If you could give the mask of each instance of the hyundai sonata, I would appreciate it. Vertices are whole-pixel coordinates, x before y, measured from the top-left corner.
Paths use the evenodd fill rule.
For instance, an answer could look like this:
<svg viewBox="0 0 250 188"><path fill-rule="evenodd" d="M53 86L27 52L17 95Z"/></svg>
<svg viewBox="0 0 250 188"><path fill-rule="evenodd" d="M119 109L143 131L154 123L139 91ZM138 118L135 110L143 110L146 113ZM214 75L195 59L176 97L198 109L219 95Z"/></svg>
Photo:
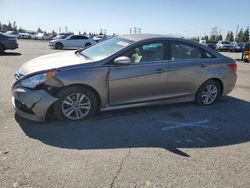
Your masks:
<svg viewBox="0 0 250 188"><path fill-rule="evenodd" d="M22 65L15 74L15 80L12 86L13 104L16 111L20 116L37 121L45 121L49 116L53 115L60 120L79 120L93 116L99 109L100 111L122 108L189 101L194 101L199 105L210 105L214 103L216 99L231 92L235 85L236 79L236 72L237 66L234 60L224 56L210 48L193 41L165 36L159 35L126 35L112 38L82 50L63 52L36 58Z"/></svg>

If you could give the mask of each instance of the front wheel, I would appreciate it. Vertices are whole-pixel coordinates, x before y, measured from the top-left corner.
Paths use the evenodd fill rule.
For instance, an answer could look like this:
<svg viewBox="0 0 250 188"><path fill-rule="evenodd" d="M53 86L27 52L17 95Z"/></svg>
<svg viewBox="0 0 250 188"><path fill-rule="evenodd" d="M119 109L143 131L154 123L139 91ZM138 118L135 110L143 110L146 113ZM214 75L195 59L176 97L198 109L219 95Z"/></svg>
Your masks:
<svg viewBox="0 0 250 188"><path fill-rule="evenodd" d="M211 80L206 82L199 88L199 89L196 95L196 103L199 105L210 105L214 103L217 99L220 94L220 87L218 83L219 82L213 81L215 80Z"/></svg>
<svg viewBox="0 0 250 188"><path fill-rule="evenodd" d="M60 50L63 48L63 44L59 42L55 44L55 48L57 49L61 49Z"/></svg>
<svg viewBox="0 0 250 188"><path fill-rule="evenodd" d="M56 115L59 120L79 120L87 118L92 116L96 113L97 109L97 100L95 94L90 90L85 88L77 87L70 87L62 90L58 95L59 100L55 103L55 109Z"/></svg>

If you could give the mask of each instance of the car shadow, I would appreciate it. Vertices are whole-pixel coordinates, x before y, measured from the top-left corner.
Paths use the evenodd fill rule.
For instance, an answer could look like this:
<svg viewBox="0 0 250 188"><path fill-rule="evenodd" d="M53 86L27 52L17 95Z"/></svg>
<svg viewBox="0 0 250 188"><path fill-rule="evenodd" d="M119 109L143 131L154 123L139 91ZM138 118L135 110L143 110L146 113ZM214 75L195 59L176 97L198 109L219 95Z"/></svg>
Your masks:
<svg viewBox="0 0 250 188"><path fill-rule="evenodd" d="M181 150L181 148L203 148L225 146L247 142L250 140L250 117L249 119L250 106L249 102L228 96L218 100L216 104L209 106L197 106L191 103L176 104L148 107L130 109L106 112L101 113L92 119L74 122L58 122L36 123L23 119L16 115L16 120L26 135L31 138L36 139L44 143L55 147L81 150L94 149L132 148L144 147L149 148L153 147L165 149L181 156L189 157L189 155Z"/></svg>
<svg viewBox="0 0 250 188"><path fill-rule="evenodd" d="M0 55L1 56L19 56L23 54L16 52L5 52L1 54Z"/></svg>

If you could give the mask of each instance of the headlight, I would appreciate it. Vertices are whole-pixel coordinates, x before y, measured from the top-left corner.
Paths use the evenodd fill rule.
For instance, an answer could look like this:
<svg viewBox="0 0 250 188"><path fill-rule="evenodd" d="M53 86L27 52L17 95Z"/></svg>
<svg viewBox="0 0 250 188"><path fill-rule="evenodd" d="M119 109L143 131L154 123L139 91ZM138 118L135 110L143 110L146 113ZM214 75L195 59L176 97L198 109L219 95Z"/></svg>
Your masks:
<svg viewBox="0 0 250 188"><path fill-rule="evenodd" d="M46 81L48 79L54 77L55 73L56 72L47 72L49 73L45 73L29 77L19 82L18 85L22 87L30 88L34 88L39 85Z"/></svg>

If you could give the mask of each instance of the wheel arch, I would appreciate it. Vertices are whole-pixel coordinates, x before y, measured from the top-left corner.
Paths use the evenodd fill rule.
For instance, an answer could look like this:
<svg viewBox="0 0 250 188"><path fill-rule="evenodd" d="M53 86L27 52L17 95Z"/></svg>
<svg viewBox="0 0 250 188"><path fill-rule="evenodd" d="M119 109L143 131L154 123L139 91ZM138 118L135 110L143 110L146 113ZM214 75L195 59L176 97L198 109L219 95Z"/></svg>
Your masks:
<svg viewBox="0 0 250 188"><path fill-rule="evenodd" d="M204 84L209 81L213 80L217 82L219 84L220 88L220 96L222 96L224 88L224 85L221 79L214 77L215 78L210 78L203 82L198 88L196 92L196 96L199 90L202 86Z"/></svg>
<svg viewBox="0 0 250 188"><path fill-rule="evenodd" d="M59 88L55 91L54 91L52 95L55 96L62 90L65 89L72 87L86 88L92 91L94 94L97 100L97 109L100 110L101 106L101 98L99 94L96 89L86 84L82 84L83 83L79 84L73 84L61 87L62 88ZM54 107L55 103L54 103L52 104L51 104L46 113L46 117L47 121L49 119L53 119L55 114L54 113Z"/></svg>
<svg viewBox="0 0 250 188"><path fill-rule="evenodd" d="M64 45L61 41L57 41L55 44L55 48L57 44L61 44L63 49Z"/></svg>

